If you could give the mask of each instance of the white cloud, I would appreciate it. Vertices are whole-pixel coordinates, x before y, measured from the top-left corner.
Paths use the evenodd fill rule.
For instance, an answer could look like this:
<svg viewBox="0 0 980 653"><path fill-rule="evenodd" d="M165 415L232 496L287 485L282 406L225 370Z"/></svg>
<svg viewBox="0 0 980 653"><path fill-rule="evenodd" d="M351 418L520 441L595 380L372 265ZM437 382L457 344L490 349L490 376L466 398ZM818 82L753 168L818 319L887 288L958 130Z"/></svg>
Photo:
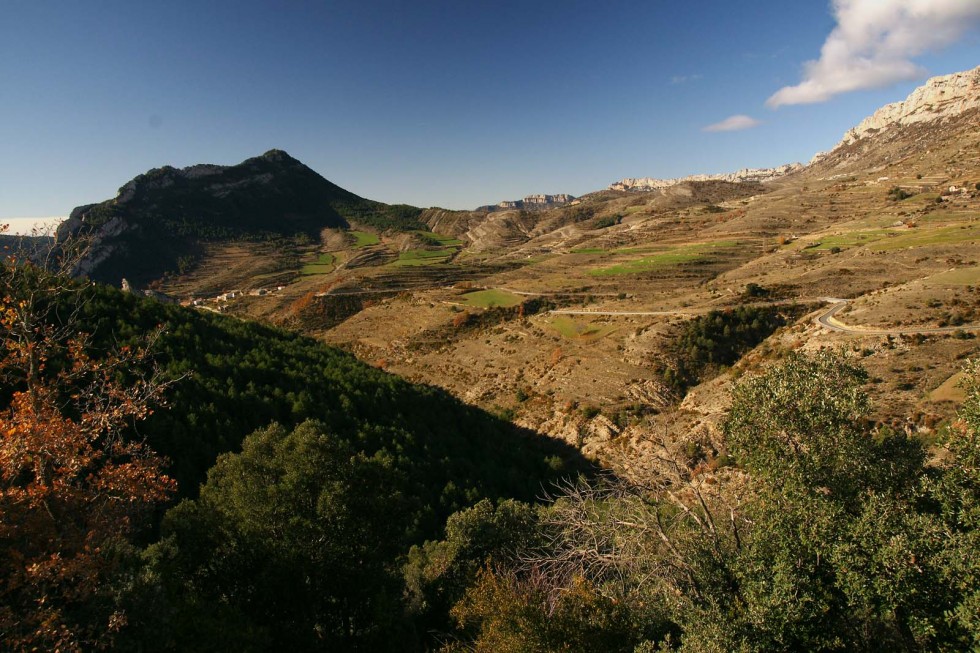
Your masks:
<svg viewBox="0 0 980 653"><path fill-rule="evenodd" d="M820 59L804 63L803 80L797 85L784 87L771 96L766 103L769 107L823 102L839 94L857 90L883 87L898 82L922 78L928 73L910 59L928 51L939 50L955 42L980 19L980 3L975 0L833 0L832 4L837 24L821 48Z"/></svg>
<svg viewBox="0 0 980 653"><path fill-rule="evenodd" d="M703 132L723 132L743 130L751 128L761 124L761 121L746 115L733 115L717 123L712 124L702 128Z"/></svg>

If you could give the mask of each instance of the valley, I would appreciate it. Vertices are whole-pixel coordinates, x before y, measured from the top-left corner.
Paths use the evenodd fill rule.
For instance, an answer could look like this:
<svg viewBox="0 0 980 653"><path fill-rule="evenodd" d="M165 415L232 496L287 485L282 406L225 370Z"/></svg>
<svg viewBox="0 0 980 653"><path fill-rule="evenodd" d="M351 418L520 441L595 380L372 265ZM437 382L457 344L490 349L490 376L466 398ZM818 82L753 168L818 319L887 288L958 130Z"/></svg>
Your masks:
<svg viewBox="0 0 980 653"><path fill-rule="evenodd" d="M796 350L842 349L852 352L872 373L876 417L883 422L928 432L952 414L956 405L934 394L977 349L975 336L980 319L980 140L975 109L935 123L907 126L870 150L864 140L846 144L806 166L767 182L685 181L650 191L600 191L554 209L481 212L424 210L418 218L432 230L379 230L368 225L322 230L316 240L213 244L193 272L167 277L155 287L183 300L239 290L240 296L221 304L220 311L298 329L355 354L362 360L415 381L441 386L459 398L579 447L594 457L642 442L650 430L703 428L714 434L733 380L769 361ZM676 364L668 350L686 324L699 315L759 305L794 314L792 319L733 365L712 366L713 375L681 395L664 383L663 372ZM914 145L928 139L928 151Z"/></svg>
<svg viewBox="0 0 980 653"><path fill-rule="evenodd" d="M304 5L274 12L245 40L250 50L286 25L283 54L216 83L221 128L185 118L183 142L159 115L149 117L150 137L125 123L145 109L125 102L144 71L122 84L106 77L127 112L113 114L128 142L114 157L158 166L152 140L183 164L216 147L218 161L238 161L265 139L301 148L311 165L387 199L362 198L278 148L235 163L153 167L122 185L114 197L76 207L54 232L19 237L0 224L0 538L0 650L295 651L587 652L954 651L980 649L980 67L931 80L846 130L835 146L806 162L772 166L787 131L809 150L822 120L803 120L806 109L727 116L748 95L700 72L679 73L647 104L639 100L640 71L627 72L630 101L612 98L618 120L602 121L603 86L624 64L613 48L588 77L532 78L535 97L495 78L508 67L524 74L525 61L506 65L498 28L486 43L454 25L464 57L449 38L415 40L440 21L423 21L394 63L362 47L365 36L398 40L384 20L409 24L422 6L364 12L369 29L347 45L355 62L322 38L322 25L350 13L339 4L315 22L316 47L302 44ZM980 14L966 3L920 3L906 14L874 0L831 3L839 23L800 83L771 94L767 107L828 102L870 67L911 79L924 71L908 60L840 54L867 34L903 42L912 34L957 38L956 17ZM470 210L393 203L434 189L457 207L513 196ZM589 192L596 164L620 177L657 160L664 165ZM326 84L300 83L329 60L341 76ZM724 53L726 80L738 81L735 51ZM778 70L763 57L743 55L745 68ZM439 70L467 81L462 87L433 83ZM240 91L265 75L260 102ZM247 113L275 130L244 131ZM576 7L548 12L549 31ZM620 17L608 44L629 35ZM580 33L573 54L593 54ZM436 7L439 17L476 6ZM470 76L468 58L487 60ZM211 56L183 64L197 71Z"/></svg>

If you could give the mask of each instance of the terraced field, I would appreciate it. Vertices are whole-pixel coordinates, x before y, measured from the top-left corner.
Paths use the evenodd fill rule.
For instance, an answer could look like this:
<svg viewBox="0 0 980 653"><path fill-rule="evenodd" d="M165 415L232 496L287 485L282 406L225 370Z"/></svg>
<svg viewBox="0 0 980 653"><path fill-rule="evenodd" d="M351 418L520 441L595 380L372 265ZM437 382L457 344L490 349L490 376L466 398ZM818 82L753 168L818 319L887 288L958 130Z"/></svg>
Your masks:
<svg viewBox="0 0 980 653"><path fill-rule="evenodd" d="M974 224L928 229L923 228L907 231L901 235L874 243L872 249L879 251L892 251L907 248L954 244L958 245L965 244L980 238L980 224Z"/></svg>
<svg viewBox="0 0 980 653"><path fill-rule="evenodd" d="M379 236L373 233L361 231L349 231L348 234L354 238L354 247L359 248L379 244L380 240Z"/></svg>
<svg viewBox="0 0 980 653"><path fill-rule="evenodd" d="M317 256L315 262L304 264L300 271L304 275L310 275L327 274L333 271L335 268L336 257L330 253L322 253Z"/></svg>
<svg viewBox="0 0 980 653"><path fill-rule="evenodd" d="M597 340L614 332L616 327L609 324L598 324L588 321L579 320L559 314L548 321L548 326L566 339L585 341Z"/></svg>
<svg viewBox="0 0 980 653"><path fill-rule="evenodd" d="M437 264L445 262L457 252L457 248L449 248L437 250L411 250L400 252L397 259L388 265L395 267L421 266Z"/></svg>
<svg viewBox="0 0 980 653"><path fill-rule="evenodd" d="M733 249L741 244L737 241L726 240L704 243L696 243L669 248L662 252L641 258L626 261L607 267L590 270L589 274L597 277L626 275L647 272L684 264L708 260L713 252L722 249ZM617 251L623 253L635 253L642 250L635 249L631 250L623 249Z"/></svg>
<svg viewBox="0 0 980 653"><path fill-rule="evenodd" d="M936 286L950 285L959 286L967 286L980 285L980 266L952 270L932 276L925 281L926 284Z"/></svg>
<svg viewBox="0 0 980 653"><path fill-rule="evenodd" d="M467 293L460 298L462 302L470 306L481 308L486 308L497 306L506 308L518 305L523 301L522 297L503 290L495 289L488 289Z"/></svg>

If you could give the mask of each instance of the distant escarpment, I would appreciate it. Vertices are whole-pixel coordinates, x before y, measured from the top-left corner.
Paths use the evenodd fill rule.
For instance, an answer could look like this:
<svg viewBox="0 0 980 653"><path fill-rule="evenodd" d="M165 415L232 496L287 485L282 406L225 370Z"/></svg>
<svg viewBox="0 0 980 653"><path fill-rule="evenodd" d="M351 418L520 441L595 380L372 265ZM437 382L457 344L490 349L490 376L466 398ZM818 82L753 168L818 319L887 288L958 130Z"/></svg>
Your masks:
<svg viewBox="0 0 980 653"><path fill-rule="evenodd" d="M678 178L663 179L649 178L626 178L610 185L608 190L645 192L664 189L687 182L721 181L733 183L750 182L767 182L800 170L805 166L799 163L790 163L773 168L742 169L732 173L712 174L701 174Z"/></svg>
<svg viewBox="0 0 980 653"><path fill-rule="evenodd" d="M90 251L75 272L100 281L116 283L124 276L141 283L191 265L205 242L233 240L255 240L316 234L325 227L344 227L353 222L381 229L419 229L420 208L404 206L391 206L359 197L334 184L283 151L273 150L233 166L197 165L179 169L167 166L150 170L122 186L116 198L96 204L77 207L59 228L58 240L83 235L91 239Z"/></svg>
<svg viewBox="0 0 980 653"><path fill-rule="evenodd" d="M508 200L502 201L494 205L487 205L476 208L477 212L488 212L518 210L544 210L571 203L577 198L568 194L561 193L552 195L544 194L537 194L529 195L520 200Z"/></svg>

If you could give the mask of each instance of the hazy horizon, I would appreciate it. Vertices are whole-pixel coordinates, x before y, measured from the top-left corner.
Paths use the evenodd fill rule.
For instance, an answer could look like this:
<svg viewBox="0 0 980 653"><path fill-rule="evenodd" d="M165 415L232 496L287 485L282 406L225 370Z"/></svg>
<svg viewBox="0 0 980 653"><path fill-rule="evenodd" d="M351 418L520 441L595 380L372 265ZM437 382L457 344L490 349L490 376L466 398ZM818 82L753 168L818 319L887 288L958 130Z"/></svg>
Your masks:
<svg viewBox="0 0 980 653"><path fill-rule="evenodd" d="M42 217L11 217L0 218L0 225L8 225L9 229L3 233L9 235L30 235L33 228L37 227L42 231L48 227L54 228L58 224L67 218L67 216L60 217L50 216Z"/></svg>

